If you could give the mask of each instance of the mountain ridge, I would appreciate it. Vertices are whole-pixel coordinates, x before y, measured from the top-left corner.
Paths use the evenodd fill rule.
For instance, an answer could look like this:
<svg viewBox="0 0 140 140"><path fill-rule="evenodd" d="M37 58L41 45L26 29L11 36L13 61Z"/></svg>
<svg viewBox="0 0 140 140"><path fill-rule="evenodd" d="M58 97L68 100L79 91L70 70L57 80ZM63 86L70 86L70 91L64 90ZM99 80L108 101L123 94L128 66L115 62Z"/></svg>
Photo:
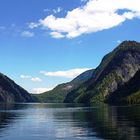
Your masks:
<svg viewBox="0 0 140 140"><path fill-rule="evenodd" d="M90 69L92 70L89 70L85 72L84 72L72 80L72 81L65 83L60 84L56 86L53 90L40 94L36 95L38 94L33 94L32 96L35 102L57 102L62 103L64 100L67 94L72 90L76 88L81 84L91 77L94 70L95 69Z"/></svg>
<svg viewBox="0 0 140 140"><path fill-rule="evenodd" d="M8 103L23 102L31 102L32 100L32 99L29 93L24 89L18 85L12 80L5 75L1 73L0 74L0 102Z"/></svg>
<svg viewBox="0 0 140 140"><path fill-rule="evenodd" d="M108 96L109 95L113 93L117 88L130 80L136 73L140 68L140 43L139 43L135 41L124 41L116 48L111 52L105 56L103 58L100 64L95 70L93 74L94 78L92 77L87 81L83 83L83 85L72 91L66 96L65 101L66 102L74 102L87 103L104 102Z"/></svg>

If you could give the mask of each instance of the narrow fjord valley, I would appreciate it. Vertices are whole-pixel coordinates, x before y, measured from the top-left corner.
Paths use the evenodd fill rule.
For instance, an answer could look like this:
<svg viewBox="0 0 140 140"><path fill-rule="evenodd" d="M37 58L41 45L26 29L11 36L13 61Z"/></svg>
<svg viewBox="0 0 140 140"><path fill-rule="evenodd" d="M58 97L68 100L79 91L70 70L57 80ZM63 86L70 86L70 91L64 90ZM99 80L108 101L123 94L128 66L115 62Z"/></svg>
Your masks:
<svg viewBox="0 0 140 140"><path fill-rule="evenodd" d="M81 74L75 78L70 82L61 84L57 86L52 90L44 93L38 94L30 94L7 77L0 73L0 101L6 103L23 102L27 102L62 103L84 103L88 104L97 103L101 103L101 102L109 104L140 104L140 82L139 78L140 68L140 43L133 41L124 41L117 47L103 58L100 64L96 69L92 69L85 72Z"/></svg>
<svg viewBox="0 0 140 140"><path fill-rule="evenodd" d="M140 67L140 43L133 41L124 41L116 48L111 52L105 56L102 60L101 64L95 69L87 71L80 75L78 77L71 81L71 82L59 85L52 90L38 95L33 95L34 101L41 102L58 102L63 103L61 102L70 103L85 103L87 104L105 102L103 103L120 104L139 104L140 102L140 98L139 100L140 94L140 86L138 78Z"/></svg>
<svg viewBox="0 0 140 140"><path fill-rule="evenodd" d="M90 70L89 70L81 74L75 78L70 82L61 84L57 86L52 90L44 93L38 94L36 94L32 95L33 100L36 102L57 103L63 103L68 93L72 91L77 88L82 84L92 77L94 70L94 69Z"/></svg>
<svg viewBox="0 0 140 140"><path fill-rule="evenodd" d="M0 0L0 140L140 140L140 33L140 0Z"/></svg>
<svg viewBox="0 0 140 140"><path fill-rule="evenodd" d="M53 90L40 94L30 94L6 76L0 73L0 100L1 104L0 109L5 111L0 111L1 122L0 125L3 129L3 131L12 131L7 135L3 136L0 131L0 134L3 140L8 140L9 138L13 140L16 138L23 140L28 137L35 140L42 139L42 137L51 139L62 138L69 138L74 140L79 138L79 136L88 140L90 140L90 138L95 139L122 140L120 139L129 140L127 139L133 140L134 137L137 140L138 140L140 136L140 129L139 125L140 113L139 106L134 106L134 104L140 104L140 43L133 41L124 41L116 48L102 59L101 63L96 69L92 69L85 72L81 74L75 78L70 82L58 85ZM109 106L105 104L122 105L131 104L132 106ZM14 123L20 119L18 126L13 129L11 125L16 124ZM76 104L78 103L83 103L90 104L90 106L82 104ZM62 134L57 135L60 130ZM48 131L44 133L44 129ZM34 134L30 134L29 130ZM17 137L17 133L21 135ZM34 104L31 102L37 102ZM66 104L62 104L64 101ZM68 103L74 103L72 104L67 104ZM69 128L69 131L66 130ZM20 129L18 128L20 125ZM53 132L55 128L55 132Z"/></svg>

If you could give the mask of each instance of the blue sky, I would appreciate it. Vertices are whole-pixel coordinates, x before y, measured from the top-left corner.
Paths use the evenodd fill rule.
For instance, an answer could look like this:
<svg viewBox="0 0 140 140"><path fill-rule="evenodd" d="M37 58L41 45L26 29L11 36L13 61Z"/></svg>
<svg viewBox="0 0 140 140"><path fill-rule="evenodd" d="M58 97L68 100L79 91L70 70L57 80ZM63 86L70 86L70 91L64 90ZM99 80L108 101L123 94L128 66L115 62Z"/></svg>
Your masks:
<svg viewBox="0 0 140 140"><path fill-rule="evenodd" d="M115 48L122 40L133 40L140 41L140 5L138 0L130 1L132 0L122 0L121 2L110 0L96 0L64 0L26 0L22 1L16 0L0 0L0 48L1 52L0 59L0 71L11 78L20 85L30 92L40 92L52 88L58 84L69 81L82 72L91 68L96 68L99 64L103 56Z"/></svg>

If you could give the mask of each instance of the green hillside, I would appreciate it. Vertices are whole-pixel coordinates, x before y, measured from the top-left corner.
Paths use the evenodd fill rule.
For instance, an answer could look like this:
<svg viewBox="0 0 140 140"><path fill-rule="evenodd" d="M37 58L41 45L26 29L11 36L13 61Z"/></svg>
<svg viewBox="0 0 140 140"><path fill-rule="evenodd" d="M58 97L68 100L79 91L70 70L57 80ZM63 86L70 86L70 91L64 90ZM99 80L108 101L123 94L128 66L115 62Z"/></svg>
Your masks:
<svg viewBox="0 0 140 140"><path fill-rule="evenodd" d="M114 92L119 89L118 88L122 86L133 78L138 70L140 69L140 43L133 41L124 41L115 49L104 57L100 65L95 69L94 74L89 80L85 82L76 89L72 91L66 96L65 101L66 102L71 102L90 103L95 103L108 101L108 98L112 95L114 95ZM135 96L138 96L138 93L135 93ZM134 94L133 96L130 96L130 98L133 98Z"/></svg>
<svg viewBox="0 0 140 140"><path fill-rule="evenodd" d="M35 95L37 94L33 94L32 96L35 102L47 102L62 103L64 100L67 94L74 89L75 89L80 85L87 80L92 77L93 73L94 70L92 69L93 70L89 70L81 74L74 79L70 82L62 84L61 84L57 86L52 90L41 94Z"/></svg>

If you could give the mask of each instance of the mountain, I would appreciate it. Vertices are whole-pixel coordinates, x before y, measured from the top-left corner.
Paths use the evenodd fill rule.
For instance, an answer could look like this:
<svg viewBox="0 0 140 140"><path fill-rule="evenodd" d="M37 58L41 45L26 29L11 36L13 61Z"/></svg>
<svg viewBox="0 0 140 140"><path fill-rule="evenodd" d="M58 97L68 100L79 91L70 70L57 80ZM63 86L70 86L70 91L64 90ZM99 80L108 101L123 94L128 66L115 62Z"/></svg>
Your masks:
<svg viewBox="0 0 140 140"><path fill-rule="evenodd" d="M6 76L1 73L0 74L0 102L8 103L21 102L28 102L32 101L32 99L29 93L21 87L18 85L12 80Z"/></svg>
<svg viewBox="0 0 140 140"><path fill-rule="evenodd" d="M72 90L76 88L84 82L88 80L92 75L94 70L92 69L93 70L89 70L81 74L74 79L70 82L62 84L61 84L57 86L52 90L41 94L33 94L32 96L35 102L52 102L50 103L55 102L55 103L58 102L63 102L67 94Z"/></svg>
<svg viewBox="0 0 140 140"><path fill-rule="evenodd" d="M132 79L128 81L128 82L121 86L113 93L109 96L108 97L106 101L105 102L112 104L119 104L117 103L122 104L140 104L140 70L139 70Z"/></svg>
<svg viewBox="0 0 140 140"><path fill-rule="evenodd" d="M71 91L66 97L64 102L92 103L103 102L111 103L111 99L113 104L114 99L116 102L116 103L120 103L120 96L124 97L125 99L124 100L132 100L132 98L137 97L138 97L139 93L135 92L133 88L131 90L130 86L135 86L136 82L137 83L139 88L138 80L135 80L139 74L136 73L140 70L140 43L133 41L123 41L118 47L108 54L103 58L100 64L94 71L92 77L77 88ZM126 98L126 95L130 95ZM116 96L118 98L116 101ZM131 82L131 80L133 81L135 82Z"/></svg>

